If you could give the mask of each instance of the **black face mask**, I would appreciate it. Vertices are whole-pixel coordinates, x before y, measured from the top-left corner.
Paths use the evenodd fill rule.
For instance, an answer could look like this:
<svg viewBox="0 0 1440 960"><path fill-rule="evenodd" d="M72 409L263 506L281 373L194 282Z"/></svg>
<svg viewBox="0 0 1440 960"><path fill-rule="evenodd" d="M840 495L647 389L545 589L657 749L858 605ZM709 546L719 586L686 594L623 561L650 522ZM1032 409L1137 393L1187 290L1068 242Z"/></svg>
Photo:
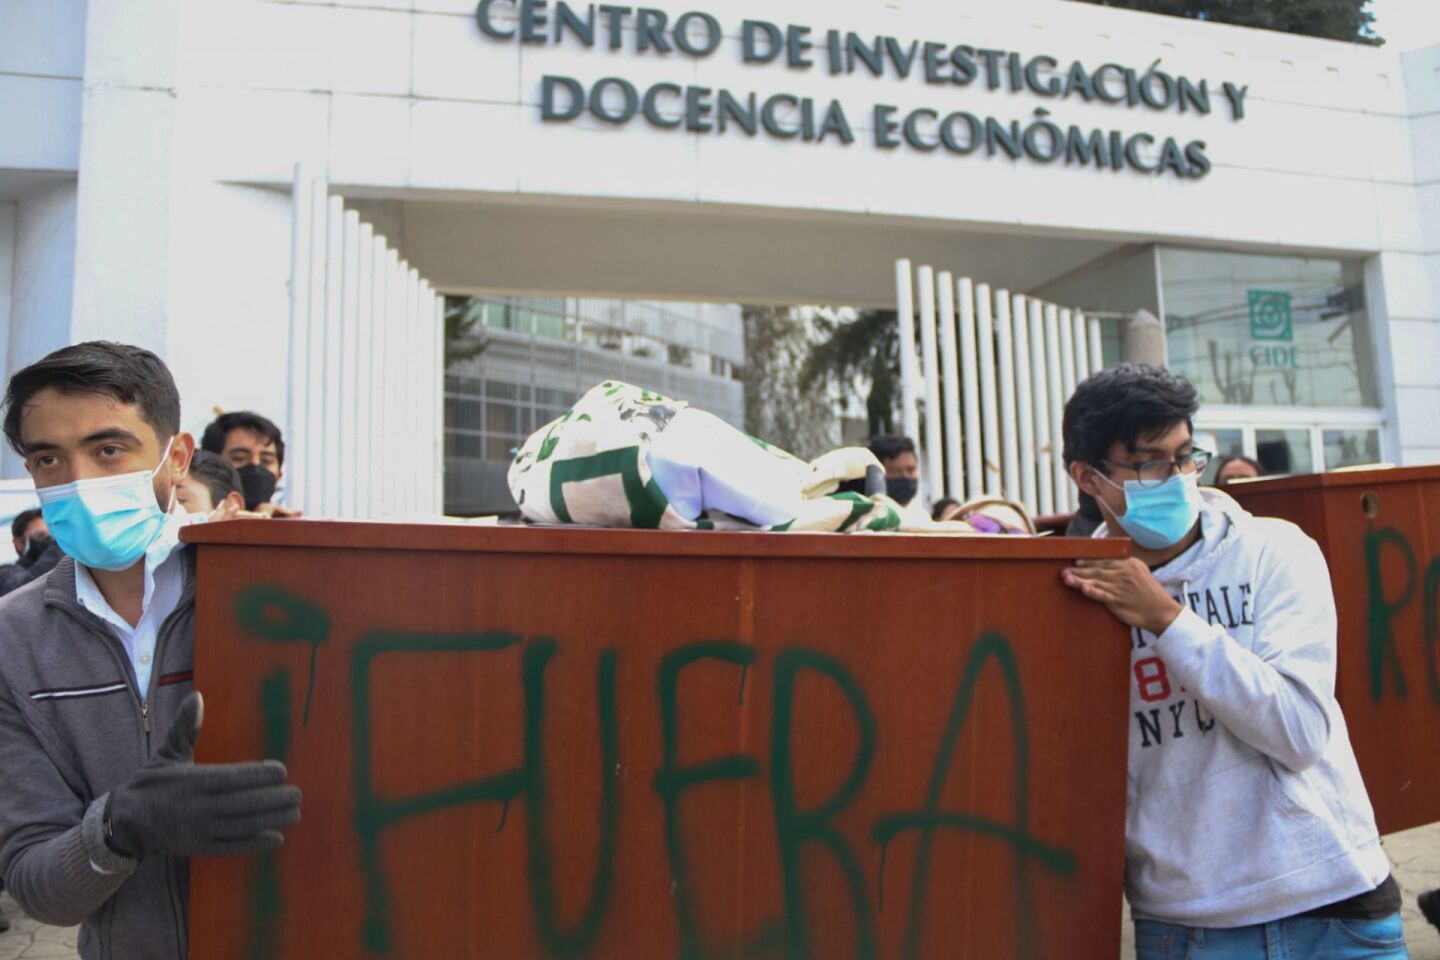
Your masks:
<svg viewBox="0 0 1440 960"><path fill-rule="evenodd" d="M277 477L266 468L257 464L249 464L238 469L242 485L246 511L253 511L261 504L269 501L277 485Z"/></svg>
<svg viewBox="0 0 1440 960"><path fill-rule="evenodd" d="M37 561L53 541L47 534L37 534L29 538L27 549L22 559L24 565L30 565Z"/></svg>
<svg viewBox="0 0 1440 960"><path fill-rule="evenodd" d="M887 495L902 506L907 504L914 499L918 492L918 479L913 477L889 477L885 482Z"/></svg>

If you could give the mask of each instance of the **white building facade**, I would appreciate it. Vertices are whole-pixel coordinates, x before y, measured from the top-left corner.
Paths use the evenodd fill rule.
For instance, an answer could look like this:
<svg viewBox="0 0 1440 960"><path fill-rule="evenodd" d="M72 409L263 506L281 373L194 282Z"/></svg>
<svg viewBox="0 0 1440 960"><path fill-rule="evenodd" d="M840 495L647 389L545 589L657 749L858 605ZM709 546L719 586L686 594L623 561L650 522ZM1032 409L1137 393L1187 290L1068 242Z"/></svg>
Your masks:
<svg viewBox="0 0 1440 960"><path fill-rule="evenodd" d="M1204 425L1226 449L1282 450L1292 470L1376 457L1403 464L1440 463L1440 47L1406 53L1052 0L990 4L949 0L784 4L658 0L648 8L517 0L5 0L0 5L0 346L7 374L66 342L106 337L156 348L174 369L192 429L216 407L265 411L287 426L297 415L291 353L296 167L315 172L440 294L893 306L894 262L900 256L1094 311L1148 309L1165 319L1169 362L1201 385ZM3 474L21 469L7 451Z"/></svg>

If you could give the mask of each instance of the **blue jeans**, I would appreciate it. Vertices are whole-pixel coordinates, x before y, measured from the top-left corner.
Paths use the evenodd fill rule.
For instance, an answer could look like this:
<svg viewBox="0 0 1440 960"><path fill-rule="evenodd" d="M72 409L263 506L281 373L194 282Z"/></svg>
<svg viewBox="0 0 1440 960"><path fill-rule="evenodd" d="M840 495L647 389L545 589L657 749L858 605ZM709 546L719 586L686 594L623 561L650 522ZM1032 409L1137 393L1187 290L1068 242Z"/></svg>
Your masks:
<svg viewBox="0 0 1440 960"><path fill-rule="evenodd" d="M1136 960L1362 960L1404 960L1408 959L1400 913L1376 920L1345 920L1299 916L1263 924L1228 929L1195 928L1147 920L1135 920Z"/></svg>

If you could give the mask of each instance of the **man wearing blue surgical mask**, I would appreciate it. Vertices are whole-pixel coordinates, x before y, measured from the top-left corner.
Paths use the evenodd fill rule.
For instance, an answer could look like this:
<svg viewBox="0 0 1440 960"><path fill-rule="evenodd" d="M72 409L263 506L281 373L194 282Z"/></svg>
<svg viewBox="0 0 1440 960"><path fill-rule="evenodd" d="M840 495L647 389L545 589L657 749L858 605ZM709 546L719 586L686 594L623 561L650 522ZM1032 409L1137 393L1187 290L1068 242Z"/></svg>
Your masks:
<svg viewBox="0 0 1440 960"><path fill-rule="evenodd" d="M1226 494L1196 483L1210 455L1194 446L1191 429L1198 399L1193 385L1161 368L1126 364L1099 372L1081 384L1064 408L1064 457L1073 482L1096 501L1105 521L1094 535L1132 539L1130 560L1080 561L1060 574L1064 584L1106 607L1131 629L1130 735L1125 880L1135 924L1137 960L1157 960L1198 944L1206 955L1229 960L1273 960L1278 957L1405 958L1399 896L1334 693L1337 624L1327 565L1316 543L1288 521L1251 516Z"/></svg>
<svg viewBox="0 0 1440 960"><path fill-rule="evenodd" d="M204 715L199 693L194 691L194 552L178 543L184 512L175 511L176 488L186 474L195 445L180 429L179 397L167 367L152 352L120 344L93 342L63 348L13 375L5 397L4 433L32 475L50 533L67 556L50 573L0 601L0 767L7 777L0 793L0 873L23 910L45 923L82 926L78 942L82 959L181 960L187 955L188 857L271 850L282 842L279 831L298 821L300 796L277 761L214 765L194 764L193 753Z"/></svg>

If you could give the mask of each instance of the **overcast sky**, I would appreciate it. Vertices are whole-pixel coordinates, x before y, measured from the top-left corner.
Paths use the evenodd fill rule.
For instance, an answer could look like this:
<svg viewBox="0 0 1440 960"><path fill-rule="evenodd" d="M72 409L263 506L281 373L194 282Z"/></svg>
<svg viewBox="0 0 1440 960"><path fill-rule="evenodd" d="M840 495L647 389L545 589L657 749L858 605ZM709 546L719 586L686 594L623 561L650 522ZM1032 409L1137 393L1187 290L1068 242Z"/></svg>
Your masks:
<svg viewBox="0 0 1440 960"><path fill-rule="evenodd" d="M1375 16L1373 27L1375 33L1386 40L1388 45L1403 50L1440 43L1440 0L1370 0L1369 9Z"/></svg>

